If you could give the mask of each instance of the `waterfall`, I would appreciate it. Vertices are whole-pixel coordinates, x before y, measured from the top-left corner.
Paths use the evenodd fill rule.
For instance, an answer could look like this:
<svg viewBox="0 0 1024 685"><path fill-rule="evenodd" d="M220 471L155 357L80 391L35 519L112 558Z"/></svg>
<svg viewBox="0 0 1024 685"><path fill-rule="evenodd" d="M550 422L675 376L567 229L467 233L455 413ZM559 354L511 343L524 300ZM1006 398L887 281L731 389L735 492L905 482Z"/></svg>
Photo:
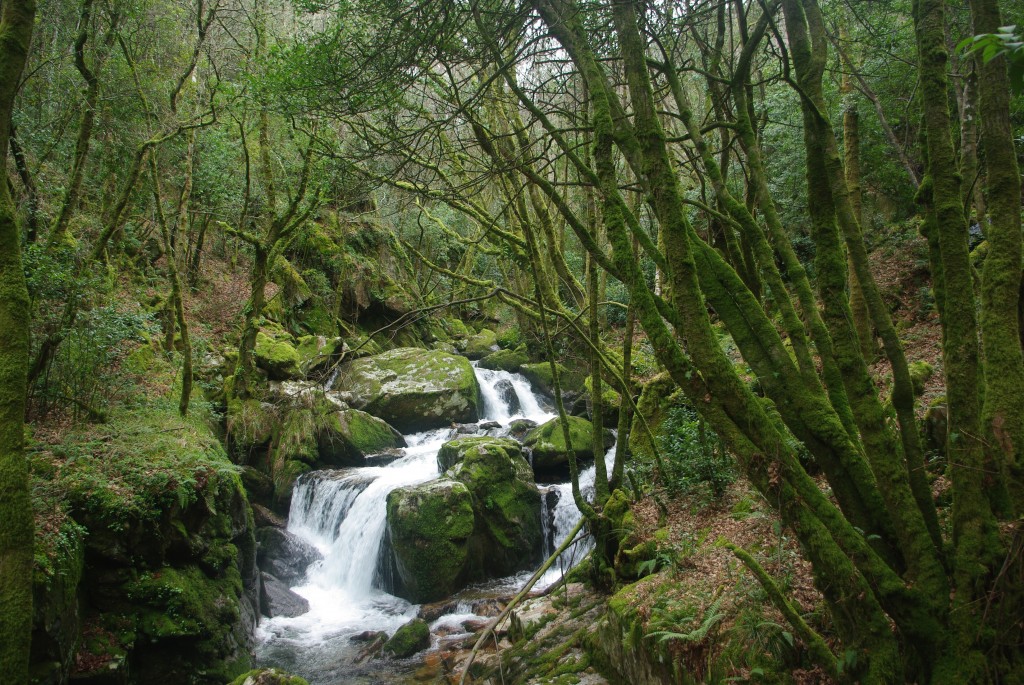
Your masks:
<svg viewBox="0 0 1024 685"><path fill-rule="evenodd" d="M315 472L302 476L295 484L287 529L319 548L325 559L308 569L305 583L292 589L310 602L310 612L299 617L266 619L259 626L262 641L257 654L262 662L280 664L309 678L314 685L354 682L348 678L358 649L349 643L349 636L368 630L393 631L416 614L417 607L380 589L378 567L386 526L386 497L394 488L421 483L438 476L436 456L442 444L456 436L451 428L407 435L403 456L388 465ZM541 424L555 416L544 409L524 376L503 371L474 368L481 390L483 422L498 422L502 427L489 434L502 434L515 419L528 419ZM568 483L548 486L558 494L549 508L548 496L542 497L546 552L563 540L580 519ZM556 564L565 571L585 555L588 543L579 543ZM593 465L581 472L581 486L593 492L594 470ZM556 567L542 579L541 588L558 580L562 572ZM521 586L525 579L517 576L495 584L507 588L509 582ZM482 429L473 434L487 434Z"/></svg>

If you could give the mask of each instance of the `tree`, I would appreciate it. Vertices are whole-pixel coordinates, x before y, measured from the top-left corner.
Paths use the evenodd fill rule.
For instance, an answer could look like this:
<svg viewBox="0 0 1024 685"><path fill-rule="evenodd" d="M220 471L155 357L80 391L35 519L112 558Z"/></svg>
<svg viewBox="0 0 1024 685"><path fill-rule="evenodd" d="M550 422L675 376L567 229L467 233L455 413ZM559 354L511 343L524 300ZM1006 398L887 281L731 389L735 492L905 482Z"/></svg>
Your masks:
<svg viewBox="0 0 1024 685"><path fill-rule="evenodd" d="M11 682L27 682L32 620L32 580L34 528L29 489L27 462L24 453L24 427L29 337L29 300L21 257L21 230L6 180L0 186L0 636L0 669ZM6 171L13 107L32 36L36 6L32 0L5 0L0 7L0 158L0 169Z"/></svg>

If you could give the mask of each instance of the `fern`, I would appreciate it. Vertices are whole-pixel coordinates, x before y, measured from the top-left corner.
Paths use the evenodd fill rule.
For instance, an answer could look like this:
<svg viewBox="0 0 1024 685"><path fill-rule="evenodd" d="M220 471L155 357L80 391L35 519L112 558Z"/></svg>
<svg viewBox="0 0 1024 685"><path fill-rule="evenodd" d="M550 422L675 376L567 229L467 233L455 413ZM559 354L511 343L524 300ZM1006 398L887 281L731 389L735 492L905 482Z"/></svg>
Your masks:
<svg viewBox="0 0 1024 685"><path fill-rule="evenodd" d="M712 629L716 625L725 617L720 610L724 595L720 595L708 607L699 626L693 630L685 633L665 630L651 632L645 637L652 638L657 638L659 642L665 642L671 640L677 640L683 642L699 642L704 640ZM692 621L697 616L690 616L679 622Z"/></svg>

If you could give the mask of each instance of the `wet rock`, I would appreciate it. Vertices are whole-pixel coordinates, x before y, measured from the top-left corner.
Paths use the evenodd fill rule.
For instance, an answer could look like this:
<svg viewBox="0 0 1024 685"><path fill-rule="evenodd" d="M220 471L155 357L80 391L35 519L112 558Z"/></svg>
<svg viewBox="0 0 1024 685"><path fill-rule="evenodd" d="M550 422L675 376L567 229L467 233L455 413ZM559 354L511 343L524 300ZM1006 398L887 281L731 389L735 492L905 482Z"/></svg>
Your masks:
<svg viewBox="0 0 1024 685"><path fill-rule="evenodd" d="M523 439L523 446L531 451L533 469L538 475L551 476L560 476L568 473L569 453L560 421L556 418L530 431ZM576 459L593 459L596 453L603 454L614 442L614 437L610 431L605 430L603 442L595 450L592 423L579 417L568 416L571 446Z"/></svg>
<svg viewBox="0 0 1024 685"><path fill-rule="evenodd" d="M402 431L418 431L441 427L455 423L469 423L477 421L479 416L479 389L474 372L466 358L439 351L414 348L399 348L385 353L349 362L341 368L336 385L351 396L354 406L382 419Z"/></svg>
<svg viewBox="0 0 1024 685"><path fill-rule="evenodd" d="M291 617L300 615L309 611L308 601L290 590L288 586L280 580L271 575L264 572L261 576L261 609L264 616L271 618L278 616Z"/></svg>
<svg viewBox="0 0 1024 685"><path fill-rule="evenodd" d="M521 404L519 398L511 381L505 377L496 382L494 387L500 398L506 405L510 414L517 414L521 409Z"/></svg>
<svg viewBox="0 0 1024 685"><path fill-rule="evenodd" d="M458 607L458 601L454 600L445 600L445 601L423 604L418 611L418 617L428 622L432 622L445 615L455 613Z"/></svg>
<svg viewBox="0 0 1024 685"><path fill-rule="evenodd" d="M470 359L480 359L491 354L497 350L497 336L495 332L489 329L483 329L478 333L471 336L467 339L463 350L463 354Z"/></svg>
<svg viewBox="0 0 1024 685"><path fill-rule="evenodd" d="M428 624L422 619L416 618L399 628L395 633L383 646L382 653L397 658L405 658L430 647L430 633Z"/></svg>
<svg viewBox="0 0 1024 685"><path fill-rule="evenodd" d="M287 583L297 582L304 578L308 566L323 558L319 551L311 545L295 535L282 528L274 527L262 527L257 530L256 537L259 544L257 558L260 569Z"/></svg>
<svg viewBox="0 0 1024 685"><path fill-rule="evenodd" d="M497 429L501 429L501 424L496 421L485 421L487 422L482 422L477 425L477 428L484 431Z"/></svg>
<svg viewBox="0 0 1024 685"><path fill-rule="evenodd" d="M518 349L516 350L500 350L491 353L481 359L479 366L484 369L503 370L512 373L518 372L521 366L528 363L529 359L524 349Z"/></svg>
<svg viewBox="0 0 1024 685"><path fill-rule="evenodd" d="M385 421L370 414L356 409L348 409L329 415L317 436L317 447L320 462L334 466L351 466L362 465L368 456L399 448L405 447L406 443L402 435Z"/></svg>
<svg viewBox="0 0 1024 685"><path fill-rule="evenodd" d="M405 456L405 452L401 449L391 449L375 454L367 455L365 459L365 466L385 466Z"/></svg>
<svg viewBox="0 0 1024 685"><path fill-rule="evenodd" d="M380 631L367 630L357 634L353 635L348 640L353 643L369 643L375 641L382 636L386 638L386 632Z"/></svg>
<svg viewBox="0 0 1024 685"><path fill-rule="evenodd" d="M300 677L292 675L284 671L274 668L267 669L256 669L242 675L232 681L230 685L308 685L307 681Z"/></svg>
<svg viewBox="0 0 1024 685"><path fill-rule="evenodd" d="M527 433L532 429L539 425L534 421L527 419L516 419L509 424L509 436L521 442Z"/></svg>
<svg viewBox="0 0 1024 685"><path fill-rule="evenodd" d="M395 593L414 602L430 602L451 595L480 573L473 573L470 538L474 535L475 520L470 490L463 484L446 477L418 485L397 488L387 495L387 532L395 567L396 583Z"/></svg>
<svg viewBox="0 0 1024 685"><path fill-rule="evenodd" d="M367 633L372 633L372 637L364 643L365 645L358 653L355 658L355 663L360 664L365 662L380 655L382 649L388 640L387 634L382 631L367 631Z"/></svg>
<svg viewBox="0 0 1024 685"><path fill-rule="evenodd" d="M256 528L271 527L283 529L288 525L285 519L264 506L257 504L251 504Z"/></svg>

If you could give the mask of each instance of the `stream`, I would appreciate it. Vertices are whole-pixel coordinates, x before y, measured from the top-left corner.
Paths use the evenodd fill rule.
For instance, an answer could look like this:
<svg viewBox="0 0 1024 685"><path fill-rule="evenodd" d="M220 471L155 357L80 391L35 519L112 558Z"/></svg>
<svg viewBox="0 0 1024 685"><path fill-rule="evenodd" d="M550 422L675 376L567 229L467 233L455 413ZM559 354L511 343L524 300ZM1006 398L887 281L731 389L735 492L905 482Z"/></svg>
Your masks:
<svg viewBox="0 0 1024 685"><path fill-rule="evenodd" d="M419 607L384 591L378 563L385 534L387 494L396 488L424 482L440 476L436 456L442 445L455 437L507 435L510 422L523 418L542 424L556 415L546 410L526 379L519 374L475 368L483 402L481 425L496 422L500 427L459 433L451 427L405 435L407 445L402 456L387 465L311 472L296 481L288 521L288 530L315 546L325 558L308 569L304 583L291 589L309 601L310 611L297 617L262 619L257 629L256 661L262 666L277 666L307 679L311 685L350 685L389 682L389 673L396 679L409 675L414 666L398 661L372 659L360 665L355 662L362 645L349 639L367 630L392 632L416 616ZM548 557L581 517L573 501L569 482L548 485L538 484L542 494L542 519L545 534L544 558ZM530 571L465 589L453 598L508 595L524 586L531 575ZM540 590L552 584L589 550L590 540L585 539L565 552L535 587ZM467 602L458 602L456 611L431 623L432 634L439 628L462 633L461 622L475 617ZM581 473L581 489L592 490L595 469L592 464ZM614 445L604 456L611 461Z"/></svg>

